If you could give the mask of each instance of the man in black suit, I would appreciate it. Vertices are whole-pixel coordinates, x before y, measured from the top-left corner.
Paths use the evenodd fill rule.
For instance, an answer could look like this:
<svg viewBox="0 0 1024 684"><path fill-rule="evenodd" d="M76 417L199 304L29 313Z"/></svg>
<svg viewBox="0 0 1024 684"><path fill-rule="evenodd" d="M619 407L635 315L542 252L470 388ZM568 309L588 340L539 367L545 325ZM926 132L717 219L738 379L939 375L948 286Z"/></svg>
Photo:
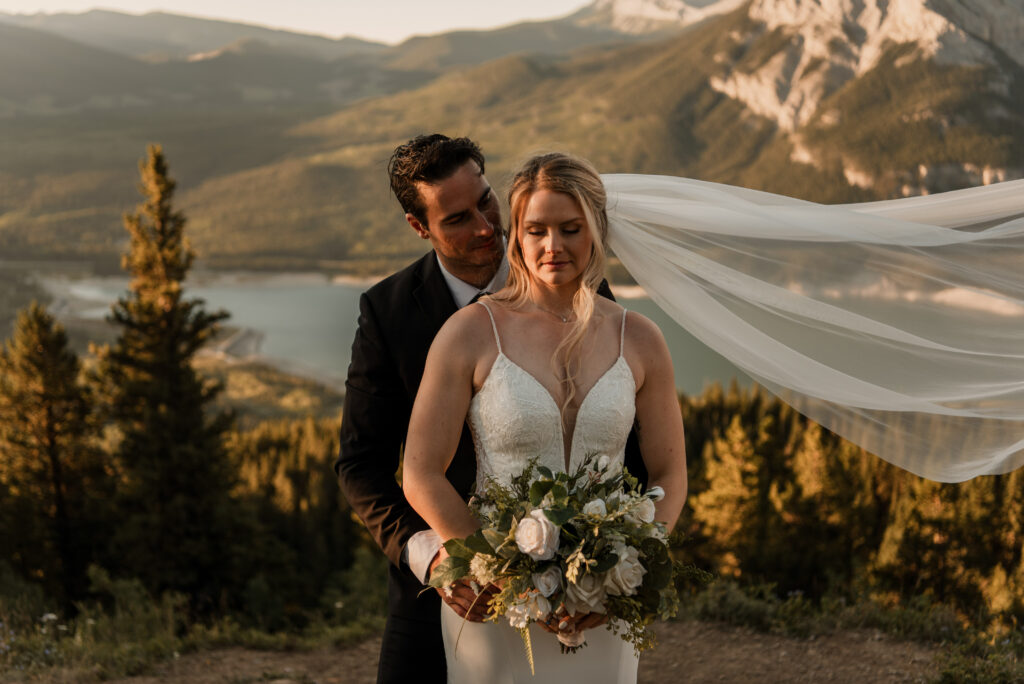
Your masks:
<svg viewBox="0 0 1024 684"><path fill-rule="evenodd" d="M367 290L360 299L360 315L347 379L341 439L341 454L335 466L344 495L389 559L389 612L380 657L377 682L445 682L446 670L440 626L440 599L444 600L459 613L477 621L482 618L486 600L474 602L471 588L458 585L450 595L423 588L430 571L443 557L440 541L408 504L396 479L410 415L432 340L447 318L481 292L501 289L507 276L498 200L484 175L484 158L478 146L467 138L451 139L438 134L414 138L396 149L388 168L392 189L411 227L434 248L428 254ZM466 498L475 479L475 456L469 430L465 427L447 476L458 491ZM631 435L627 450L627 468L646 480L635 436ZM611 296L605 283L600 294Z"/></svg>

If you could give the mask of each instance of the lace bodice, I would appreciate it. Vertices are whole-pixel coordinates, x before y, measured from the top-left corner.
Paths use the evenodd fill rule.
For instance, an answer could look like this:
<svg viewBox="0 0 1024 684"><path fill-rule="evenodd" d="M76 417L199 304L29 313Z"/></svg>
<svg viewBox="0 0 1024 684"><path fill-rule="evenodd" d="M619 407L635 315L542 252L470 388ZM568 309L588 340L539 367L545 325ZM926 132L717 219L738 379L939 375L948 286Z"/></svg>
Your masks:
<svg viewBox="0 0 1024 684"><path fill-rule="evenodd" d="M560 410L551 394L533 375L504 355L492 311L483 302L479 303L488 310L498 349L498 354L485 381L470 403L468 419L477 455L477 490L481 489L490 476L504 483L522 471L529 459L537 456L539 465L544 465L556 472L565 470L565 450ZM569 448L569 471L574 470L588 454L597 453L622 462L627 438L635 417L635 380L622 352L625 324L625 310L620 335L619 356L592 387L580 403Z"/></svg>

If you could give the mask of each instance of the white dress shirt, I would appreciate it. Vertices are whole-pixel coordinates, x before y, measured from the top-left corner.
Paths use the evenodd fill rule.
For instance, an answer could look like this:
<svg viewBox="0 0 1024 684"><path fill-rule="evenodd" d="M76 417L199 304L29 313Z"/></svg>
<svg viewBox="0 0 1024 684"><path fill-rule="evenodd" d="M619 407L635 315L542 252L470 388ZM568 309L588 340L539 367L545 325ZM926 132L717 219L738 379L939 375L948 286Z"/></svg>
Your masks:
<svg viewBox="0 0 1024 684"><path fill-rule="evenodd" d="M415 533L408 541L403 551L403 557L416 577L426 584L429 578L429 565L443 544L438 534L429 529ZM483 290L461 280L449 272L438 258L438 264L456 305L460 309L466 306L481 292L495 292L504 287L509 271L508 260L503 259L494 277Z"/></svg>

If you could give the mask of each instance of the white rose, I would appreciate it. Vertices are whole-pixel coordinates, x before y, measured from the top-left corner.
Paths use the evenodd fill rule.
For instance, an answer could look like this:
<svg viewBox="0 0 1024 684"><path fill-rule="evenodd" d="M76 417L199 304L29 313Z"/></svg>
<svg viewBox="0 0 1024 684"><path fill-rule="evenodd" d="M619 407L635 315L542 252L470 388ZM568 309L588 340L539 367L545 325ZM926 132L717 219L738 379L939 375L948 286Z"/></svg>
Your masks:
<svg viewBox="0 0 1024 684"><path fill-rule="evenodd" d="M543 620L547 619L551 612L552 608L550 601L538 592L529 592L525 601L525 607L528 617L534 620Z"/></svg>
<svg viewBox="0 0 1024 684"><path fill-rule="evenodd" d="M595 466L595 470L599 471L603 471L607 469L610 463L610 458L606 455L601 455L596 462Z"/></svg>
<svg viewBox="0 0 1024 684"><path fill-rule="evenodd" d="M642 497L632 505L627 517L634 522L639 523L653 523L655 516L655 506L653 501L646 497Z"/></svg>
<svg viewBox="0 0 1024 684"><path fill-rule="evenodd" d="M552 559L559 544L559 528L552 523L544 514L543 510L537 508L519 522L515 534L515 540L519 549L535 560L547 560Z"/></svg>
<svg viewBox="0 0 1024 684"><path fill-rule="evenodd" d="M543 597L550 597L560 587L562 574L560 569L556 566L551 566L541 573L534 573L532 577L534 585Z"/></svg>
<svg viewBox="0 0 1024 684"><path fill-rule="evenodd" d="M593 499L583 506L582 513L586 515L597 515L602 516L607 513L607 508L605 502L601 499Z"/></svg>
<svg viewBox="0 0 1024 684"><path fill-rule="evenodd" d="M642 565L639 558L639 553L636 548L622 544L616 544L614 548L618 559L617 564L605 574L603 585L608 594L629 596L634 594L641 584L646 570Z"/></svg>
<svg viewBox="0 0 1024 684"><path fill-rule="evenodd" d="M646 492L646 496L655 501L660 501L665 498L665 493L663 488L659 486L655 486L650 489Z"/></svg>
<svg viewBox="0 0 1024 684"><path fill-rule="evenodd" d="M566 608L569 614L605 613L604 601L606 596L601 577L594 574L585 574L575 583L569 583L566 588L565 595Z"/></svg>

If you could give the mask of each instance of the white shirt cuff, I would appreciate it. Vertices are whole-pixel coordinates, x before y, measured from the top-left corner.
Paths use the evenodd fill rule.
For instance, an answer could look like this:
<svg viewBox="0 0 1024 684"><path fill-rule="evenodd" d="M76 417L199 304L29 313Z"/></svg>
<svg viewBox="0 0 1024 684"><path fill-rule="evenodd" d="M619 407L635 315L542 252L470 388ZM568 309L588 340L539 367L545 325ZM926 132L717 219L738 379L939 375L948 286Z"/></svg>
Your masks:
<svg viewBox="0 0 1024 684"><path fill-rule="evenodd" d="M405 559L414 575L424 584L428 584L430 564L442 546L442 542L438 534L431 529L427 529L416 533L409 539L404 550Z"/></svg>

